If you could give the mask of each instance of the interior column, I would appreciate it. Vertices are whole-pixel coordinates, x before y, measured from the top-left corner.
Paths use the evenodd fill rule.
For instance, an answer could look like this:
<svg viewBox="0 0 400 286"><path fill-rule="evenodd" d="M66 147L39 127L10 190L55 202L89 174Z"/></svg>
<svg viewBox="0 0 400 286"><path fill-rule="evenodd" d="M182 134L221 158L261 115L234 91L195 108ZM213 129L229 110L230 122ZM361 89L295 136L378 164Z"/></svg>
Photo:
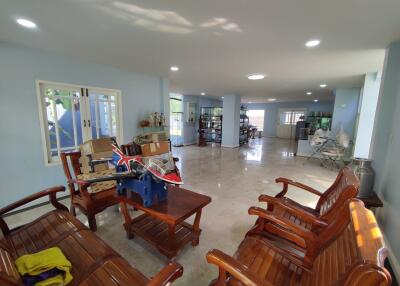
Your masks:
<svg viewBox="0 0 400 286"><path fill-rule="evenodd" d="M237 95L225 95L223 99L223 107L222 130L222 140L221 147L227 147L232 148L239 147L239 132L240 116L240 112L241 96Z"/></svg>

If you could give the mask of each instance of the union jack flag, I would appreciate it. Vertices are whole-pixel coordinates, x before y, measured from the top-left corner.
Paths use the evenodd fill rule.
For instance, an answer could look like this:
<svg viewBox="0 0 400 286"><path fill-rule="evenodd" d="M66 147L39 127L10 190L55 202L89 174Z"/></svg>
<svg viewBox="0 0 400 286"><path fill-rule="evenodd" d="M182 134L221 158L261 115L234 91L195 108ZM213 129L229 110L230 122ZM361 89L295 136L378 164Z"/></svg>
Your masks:
<svg viewBox="0 0 400 286"><path fill-rule="evenodd" d="M126 171L131 172L130 162L135 160L133 157L127 156L124 154L122 152L117 146L113 144L112 147L113 154L112 155L112 164L116 166L124 166L126 170Z"/></svg>

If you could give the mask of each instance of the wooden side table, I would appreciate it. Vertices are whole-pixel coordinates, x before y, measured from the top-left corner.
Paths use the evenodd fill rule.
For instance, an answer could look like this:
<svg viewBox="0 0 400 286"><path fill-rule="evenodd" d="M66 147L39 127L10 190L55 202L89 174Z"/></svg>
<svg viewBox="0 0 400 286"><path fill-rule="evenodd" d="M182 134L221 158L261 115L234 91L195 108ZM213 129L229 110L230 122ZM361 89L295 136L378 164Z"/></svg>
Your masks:
<svg viewBox="0 0 400 286"><path fill-rule="evenodd" d="M144 207L138 198L132 192L128 192L127 196L119 196L121 208L125 222L124 225L128 238L130 239L137 235L144 239L158 249L158 251L170 259L174 258L183 247L190 242L194 246L199 245L199 237L201 232L200 225L200 221L202 209L211 202L211 198L207 196L174 186L170 186L168 190L167 200L151 207ZM133 219L128 212L127 205L131 205L136 209L143 211L145 213ZM191 225L184 221L193 215L195 215L194 223Z"/></svg>
<svg viewBox="0 0 400 286"><path fill-rule="evenodd" d="M371 209L374 213L377 207L378 208L383 207L383 203L374 191L371 196L367 197L356 197L359 199L363 201L366 208Z"/></svg>

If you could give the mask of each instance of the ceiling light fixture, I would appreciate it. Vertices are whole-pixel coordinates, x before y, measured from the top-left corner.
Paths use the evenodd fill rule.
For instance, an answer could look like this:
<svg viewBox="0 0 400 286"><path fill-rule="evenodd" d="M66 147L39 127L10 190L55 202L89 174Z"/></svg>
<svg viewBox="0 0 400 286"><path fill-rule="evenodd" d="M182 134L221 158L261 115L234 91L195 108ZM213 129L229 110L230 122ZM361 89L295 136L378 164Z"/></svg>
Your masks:
<svg viewBox="0 0 400 286"><path fill-rule="evenodd" d="M266 76L265 74L261 74L257 73L258 74L252 74L247 76L248 79L251 80L260 80L265 78Z"/></svg>
<svg viewBox="0 0 400 286"><path fill-rule="evenodd" d="M323 88L327 87L327 84L320 84L320 87Z"/></svg>
<svg viewBox="0 0 400 286"><path fill-rule="evenodd" d="M314 102L318 102L319 100L318 99L314 99Z"/></svg>
<svg viewBox="0 0 400 286"><path fill-rule="evenodd" d="M220 98L224 99L224 96L223 96Z"/></svg>
<svg viewBox="0 0 400 286"><path fill-rule="evenodd" d="M203 96L206 94L203 92L200 94Z"/></svg>
<svg viewBox="0 0 400 286"><path fill-rule="evenodd" d="M37 27L36 23L35 23L32 21L25 19L22 18L18 18L16 21L18 24L24 27L28 28L33 29Z"/></svg>
<svg viewBox="0 0 400 286"><path fill-rule="evenodd" d="M251 104L253 102L250 101L247 103Z"/></svg>
<svg viewBox="0 0 400 286"><path fill-rule="evenodd" d="M312 40L311 40L305 43L306 48L307 47L311 47L310 48L318 46L320 44L320 40L316 39Z"/></svg>
<svg viewBox="0 0 400 286"><path fill-rule="evenodd" d="M178 71L179 71L179 67L175 66L171 66L170 69L170 70L175 72Z"/></svg>
<svg viewBox="0 0 400 286"><path fill-rule="evenodd" d="M306 92L307 95L312 95L312 92Z"/></svg>
<svg viewBox="0 0 400 286"><path fill-rule="evenodd" d="M276 101L276 98L268 98L268 101L271 102Z"/></svg>

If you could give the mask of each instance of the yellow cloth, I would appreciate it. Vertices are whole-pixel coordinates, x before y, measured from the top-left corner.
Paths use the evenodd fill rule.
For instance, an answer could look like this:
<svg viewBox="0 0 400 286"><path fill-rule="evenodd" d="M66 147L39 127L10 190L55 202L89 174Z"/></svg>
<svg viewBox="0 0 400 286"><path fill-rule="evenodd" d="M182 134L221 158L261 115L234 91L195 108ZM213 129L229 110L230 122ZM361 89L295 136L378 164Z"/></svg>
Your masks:
<svg viewBox="0 0 400 286"><path fill-rule="evenodd" d="M15 261L18 271L22 276L26 274L34 276L49 270L56 268L61 270L65 272L64 274L60 274L40 282L36 283L35 286L52 286L67 285L73 278L70 272L72 268L71 262L67 260L59 247L53 247L33 254L24 255L20 257Z"/></svg>

